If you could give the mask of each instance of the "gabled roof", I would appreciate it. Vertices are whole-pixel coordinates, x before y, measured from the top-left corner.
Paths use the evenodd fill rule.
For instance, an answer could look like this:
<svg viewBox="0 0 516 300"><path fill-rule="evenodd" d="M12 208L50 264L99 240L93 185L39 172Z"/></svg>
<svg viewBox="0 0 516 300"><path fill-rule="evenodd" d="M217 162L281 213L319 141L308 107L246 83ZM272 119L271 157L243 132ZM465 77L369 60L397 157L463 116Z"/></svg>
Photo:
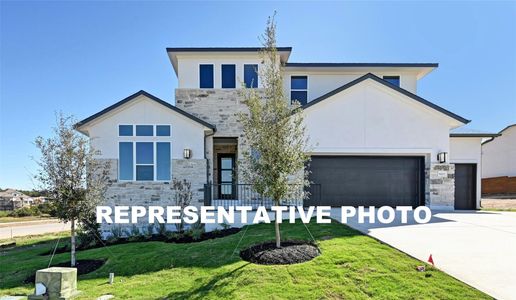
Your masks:
<svg viewBox="0 0 516 300"><path fill-rule="evenodd" d="M76 129L94 120L127 103L140 96L144 96L184 116L202 125L215 131L216 127L213 125L192 115L157 97L142 90L141 90L114 104L91 116L82 120L74 125Z"/></svg>
<svg viewBox="0 0 516 300"><path fill-rule="evenodd" d="M408 91L390 83L371 73L368 73L348 83L313 100L302 106L303 110L304 109L308 108L322 101L345 90L366 80L370 79L375 81L404 95L439 112L448 116L462 123L466 124L470 122L470 121L451 112L431 102Z"/></svg>
<svg viewBox="0 0 516 300"><path fill-rule="evenodd" d="M511 128L516 126L516 124L512 124L505 127L505 128L500 131L497 135L492 137L492 138L482 143L482 145L483 145L490 142L494 140L496 136L497 137L503 135L503 132Z"/></svg>

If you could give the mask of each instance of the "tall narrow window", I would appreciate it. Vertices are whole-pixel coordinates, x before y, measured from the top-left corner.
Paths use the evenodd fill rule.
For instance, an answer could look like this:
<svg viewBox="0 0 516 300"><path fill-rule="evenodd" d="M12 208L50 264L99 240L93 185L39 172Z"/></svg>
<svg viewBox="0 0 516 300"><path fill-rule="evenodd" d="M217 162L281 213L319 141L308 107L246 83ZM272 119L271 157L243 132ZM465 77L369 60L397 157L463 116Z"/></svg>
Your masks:
<svg viewBox="0 0 516 300"><path fill-rule="evenodd" d="M119 145L119 180L133 180L133 142L120 142Z"/></svg>
<svg viewBox="0 0 516 300"><path fill-rule="evenodd" d="M214 86L214 69L212 64L201 64L199 68L199 83L200 81L199 87L202 88L213 88Z"/></svg>
<svg viewBox="0 0 516 300"><path fill-rule="evenodd" d="M235 88L236 86L236 68L234 64L222 64L221 68L222 76L222 88Z"/></svg>
<svg viewBox="0 0 516 300"><path fill-rule="evenodd" d="M157 180L161 180L166 181L170 180L170 176L171 172L170 168L171 164L171 151L169 142L157 142L156 145L157 151L156 149L157 165Z"/></svg>
<svg viewBox="0 0 516 300"><path fill-rule="evenodd" d="M245 86L248 88L257 88L258 86L258 65L256 64L244 64L244 78Z"/></svg>
<svg viewBox="0 0 516 300"><path fill-rule="evenodd" d="M400 85L400 76L383 76L383 79L388 82L394 85L399 87Z"/></svg>
<svg viewBox="0 0 516 300"><path fill-rule="evenodd" d="M298 102L302 105L306 104L307 103L308 95L308 80L307 76L291 76L291 102L297 101Z"/></svg>
<svg viewBox="0 0 516 300"><path fill-rule="evenodd" d="M141 181L150 181L154 180L154 148L152 142L136 142L136 180Z"/></svg>

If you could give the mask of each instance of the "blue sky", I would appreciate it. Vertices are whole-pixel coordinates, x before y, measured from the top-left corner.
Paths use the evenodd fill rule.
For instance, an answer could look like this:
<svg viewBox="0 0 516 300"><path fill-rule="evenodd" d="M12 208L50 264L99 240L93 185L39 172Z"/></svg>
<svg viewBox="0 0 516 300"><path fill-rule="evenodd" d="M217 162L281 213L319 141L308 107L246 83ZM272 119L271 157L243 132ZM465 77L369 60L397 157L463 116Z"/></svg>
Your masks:
<svg viewBox="0 0 516 300"><path fill-rule="evenodd" d="M37 135L49 136L55 120L54 112L59 110L82 119L141 89L173 103L177 80L165 51L165 47L216 46L258 46L258 34L263 32L267 16L277 11L279 45L294 47L290 62L439 62L439 68L420 81L417 92L427 99L472 121L470 128L496 132L510 123L516 123L516 2L464 2L279 2L121 2L59 2L55 1L9 2L1 1L0 6L0 186L30 189L36 187L31 178L37 168L30 156L37 156L37 150L32 142Z"/></svg>

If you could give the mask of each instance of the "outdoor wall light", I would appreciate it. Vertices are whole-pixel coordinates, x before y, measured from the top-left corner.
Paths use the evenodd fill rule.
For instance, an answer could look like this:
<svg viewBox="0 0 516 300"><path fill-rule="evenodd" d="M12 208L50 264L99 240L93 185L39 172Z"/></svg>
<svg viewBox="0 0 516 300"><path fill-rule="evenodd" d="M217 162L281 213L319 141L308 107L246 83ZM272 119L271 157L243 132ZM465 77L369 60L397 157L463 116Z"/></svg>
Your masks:
<svg viewBox="0 0 516 300"><path fill-rule="evenodd" d="M449 153L445 152L440 152L439 154L438 152L437 158L440 164L441 163L446 163L447 159L447 154Z"/></svg>
<svg viewBox="0 0 516 300"><path fill-rule="evenodd" d="M190 159L192 154L192 153L191 149L185 148L183 152L183 155L185 159Z"/></svg>

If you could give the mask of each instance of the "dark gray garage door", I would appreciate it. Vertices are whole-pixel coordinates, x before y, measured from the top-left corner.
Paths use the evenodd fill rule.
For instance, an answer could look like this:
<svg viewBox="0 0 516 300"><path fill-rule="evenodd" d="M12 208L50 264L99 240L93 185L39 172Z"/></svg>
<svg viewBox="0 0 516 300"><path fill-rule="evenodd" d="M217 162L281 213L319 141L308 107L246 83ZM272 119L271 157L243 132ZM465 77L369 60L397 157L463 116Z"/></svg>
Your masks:
<svg viewBox="0 0 516 300"><path fill-rule="evenodd" d="M455 164L455 209L461 209L472 210L476 209L476 164Z"/></svg>
<svg viewBox="0 0 516 300"><path fill-rule="evenodd" d="M312 197L305 205L352 206L399 206L404 205L417 206L424 202L424 186L423 181L424 157L386 157L364 156L313 156L310 165L310 181L316 184L320 184L320 197Z"/></svg>

